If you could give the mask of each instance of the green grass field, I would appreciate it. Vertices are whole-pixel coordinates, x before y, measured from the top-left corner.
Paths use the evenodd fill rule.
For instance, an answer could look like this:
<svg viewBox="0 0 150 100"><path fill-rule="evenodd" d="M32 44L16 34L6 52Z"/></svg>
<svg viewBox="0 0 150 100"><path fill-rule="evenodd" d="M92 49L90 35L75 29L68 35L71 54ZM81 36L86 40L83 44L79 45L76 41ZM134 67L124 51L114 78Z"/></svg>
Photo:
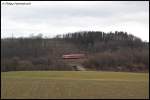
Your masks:
<svg viewBox="0 0 150 100"><path fill-rule="evenodd" d="M24 98L29 99L42 99L49 98L47 99L64 98L64 99L71 98L88 98L95 99L97 98L102 99L106 98L115 99L123 98L140 99L144 99L149 98L149 73L138 73L116 72L109 72L87 71L19 71L17 72L1 72L1 98L4 99L12 98L13 99L17 98L20 99Z"/></svg>

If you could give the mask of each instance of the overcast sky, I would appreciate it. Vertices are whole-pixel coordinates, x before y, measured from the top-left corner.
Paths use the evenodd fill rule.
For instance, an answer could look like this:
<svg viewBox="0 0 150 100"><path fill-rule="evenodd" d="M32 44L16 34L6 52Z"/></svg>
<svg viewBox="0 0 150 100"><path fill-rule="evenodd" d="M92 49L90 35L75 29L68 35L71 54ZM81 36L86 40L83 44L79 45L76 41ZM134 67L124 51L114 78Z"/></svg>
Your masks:
<svg viewBox="0 0 150 100"><path fill-rule="evenodd" d="M15 1L14 1L12 2L8 1L4 1L0 3L2 4L1 9L1 37L8 37L12 36L12 32L15 37L28 36L33 33L36 35L36 34L43 33L44 36L52 37L56 35L57 34L62 34L70 32L83 31L101 31L108 32L112 31L113 32L117 30L118 31L125 31L129 33L139 37L143 40L149 41L149 2L147 1L92 1L39 1L16 1L17 2L24 2L27 4L13 4L11 5L7 3L15 3Z"/></svg>

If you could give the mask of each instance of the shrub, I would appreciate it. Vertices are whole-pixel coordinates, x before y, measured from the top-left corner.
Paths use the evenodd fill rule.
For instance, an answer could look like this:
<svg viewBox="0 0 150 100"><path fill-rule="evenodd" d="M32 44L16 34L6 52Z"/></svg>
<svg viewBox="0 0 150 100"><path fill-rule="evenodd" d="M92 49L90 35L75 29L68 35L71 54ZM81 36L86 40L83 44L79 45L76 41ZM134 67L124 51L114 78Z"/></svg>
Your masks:
<svg viewBox="0 0 150 100"><path fill-rule="evenodd" d="M32 60L31 60L34 65L48 65L48 58L44 57L41 57L37 58L32 58Z"/></svg>
<svg viewBox="0 0 150 100"><path fill-rule="evenodd" d="M144 48L141 52L139 49L131 49L125 48L127 49L121 50L121 49L117 51L113 52L107 52L109 51L94 54L93 56L89 56L88 61L83 62L83 65L88 68L100 70L106 70L123 71L141 71L149 69L149 51L145 51Z"/></svg>

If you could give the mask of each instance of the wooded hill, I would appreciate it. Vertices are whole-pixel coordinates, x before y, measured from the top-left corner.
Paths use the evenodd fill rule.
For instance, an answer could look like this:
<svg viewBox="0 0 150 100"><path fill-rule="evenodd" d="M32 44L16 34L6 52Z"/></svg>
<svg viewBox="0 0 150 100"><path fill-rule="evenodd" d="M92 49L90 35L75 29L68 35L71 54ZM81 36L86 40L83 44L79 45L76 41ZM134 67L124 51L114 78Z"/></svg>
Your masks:
<svg viewBox="0 0 150 100"><path fill-rule="evenodd" d="M42 35L34 36L26 38L9 38L1 39L1 71L24 70L75 70L65 62L63 61L61 57L63 54L78 53L84 53L88 55L88 56L87 60L82 63L83 66L89 70L100 70L123 71L148 71L149 67L149 43L147 42L142 41L140 38L127 33L128 32L117 32L119 31L111 32L107 33L98 31L81 31L83 32L66 33L68 34L60 35L55 36L57 37L51 38L42 38Z"/></svg>

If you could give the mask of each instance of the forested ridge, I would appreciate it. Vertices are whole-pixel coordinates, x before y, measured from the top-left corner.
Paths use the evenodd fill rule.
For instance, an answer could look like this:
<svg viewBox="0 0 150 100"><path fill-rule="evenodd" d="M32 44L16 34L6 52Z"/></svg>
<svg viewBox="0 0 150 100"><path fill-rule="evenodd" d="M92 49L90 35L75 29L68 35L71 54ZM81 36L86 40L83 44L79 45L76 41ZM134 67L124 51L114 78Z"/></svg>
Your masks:
<svg viewBox="0 0 150 100"><path fill-rule="evenodd" d="M44 38L43 39L42 34L35 36L23 38L14 38L16 37L1 39L1 71L24 70L73 70L72 67L62 60L61 56L64 54L77 53L84 53L88 56L87 60L82 63L83 66L89 70L100 70L123 71L138 71L143 72L148 71L149 67L149 42L145 42L140 39L140 38L127 33L127 32L118 31L105 33L106 32L96 31L83 31L79 32L76 32L59 35L53 38Z"/></svg>

